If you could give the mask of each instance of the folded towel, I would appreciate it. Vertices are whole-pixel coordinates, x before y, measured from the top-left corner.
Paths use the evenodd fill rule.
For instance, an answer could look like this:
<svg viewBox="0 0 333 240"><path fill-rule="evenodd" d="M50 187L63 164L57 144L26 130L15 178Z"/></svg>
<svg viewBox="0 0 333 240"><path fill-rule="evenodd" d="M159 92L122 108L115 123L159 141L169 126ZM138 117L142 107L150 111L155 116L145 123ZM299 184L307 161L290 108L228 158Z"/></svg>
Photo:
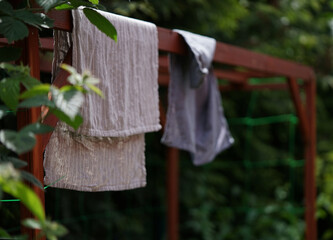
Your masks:
<svg viewBox="0 0 333 240"><path fill-rule="evenodd" d="M118 42L116 43L90 23L81 10L73 11L73 32L72 36L73 44L73 56L72 63L79 73L88 69L93 75L101 80L97 86L102 90L105 96L105 100L100 99L100 97L95 94L86 95L84 107L82 109L82 115L85 121L80 127L77 132L85 135L98 136L120 136L120 137L147 132L156 131L161 128L159 121L158 92L158 40L157 29L154 24L109 13L98 11L104 16L114 25L117 30L118 36Z"/></svg>
<svg viewBox="0 0 333 240"><path fill-rule="evenodd" d="M116 43L101 32L88 21L81 10L72 11L73 17L73 32L71 36L67 33L55 31L55 51L53 64L53 74L57 73L58 66L64 58L66 50L72 45L73 51L73 65L79 73L88 70L96 77L100 79L98 86L105 95L105 100L94 94L86 95L84 104L81 111L84 122L76 132L70 127L59 121L46 148L44 161L45 175L44 182L55 187L84 191L94 191L123 190L146 186L146 176L144 152L144 132L158 131L161 127L159 123L158 92L158 42L156 26L150 23L99 11L103 15L116 27L118 34L118 42ZM59 182L51 184L61 178Z"/></svg>
<svg viewBox="0 0 333 240"><path fill-rule="evenodd" d="M101 191L125 190L146 186L146 176L144 151L145 147L144 134L140 134L127 137L96 137L86 136L68 131L63 131L58 128L55 128L45 152L44 169L45 167L45 178L44 180L46 184L52 184L53 187L92 192Z"/></svg>
<svg viewBox="0 0 333 240"><path fill-rule="evenodd" d="M166 124L162 141L166 145L182 149L190 152L194 165L200 165L212 161L218 153L229 147L234 141L229 131L228 125L224 116L221 99L216 79L213 74L213 70L211 65L214 55L216 43L215 39L179 30L175 30L183 37L189 49L189 56L183 56L170 54L170 80L168 98L168 106Z"/></svg>

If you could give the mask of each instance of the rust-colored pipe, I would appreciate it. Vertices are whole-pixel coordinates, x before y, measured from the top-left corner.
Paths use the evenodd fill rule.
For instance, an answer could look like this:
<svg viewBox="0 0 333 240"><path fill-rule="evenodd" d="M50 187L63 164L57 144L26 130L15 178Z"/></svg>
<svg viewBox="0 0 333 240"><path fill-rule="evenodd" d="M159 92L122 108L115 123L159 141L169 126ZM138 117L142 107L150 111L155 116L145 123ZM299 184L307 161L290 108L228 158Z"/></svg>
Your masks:
<svg viewBox="0 0 333 240"><path fill-rule="evenodd" d="M306 211L305 209L306 231L306 240L317 240L317 225L315 216L316 210L316 182L315 171L316 149L316 84L315 79L313 79L306 83L305 86L306 97L307 115L309 130L309 140L305 147L305 160L306 158L304 189L305 187L305 203Z"/></svg>
<svg viewBox="0 0 333 240"><path fill-rule="evenodd" d="M30 69L31 76L37 79L40 79L40 69L39 48L38 33L38 29L29 26L29 35L22 43L24 47L24 51L22 56L22 60L25 64L29 65ZM28 163L27 170L32 174L43 184L43 152L41 144L41 136L37 136L37 141L35 146L32 151L29 152L20 156L22 160L26 161ZM17 115L17 121L18 129L20 129L26 125L32 123L36 122L39 120L41 113L41 108L33 108L26 111L19 111ZM21 230L23 234L27 234L30 240L36 239L40 231L27 228L23 226ZM44 207L45 201L44 191L32 184L29 184L33 191L37 194L41 201ZM30 211L21 204L21 219L32 218L34 217ZM39 239L45 240L45 238L41 238Z"/></svg>
<svg viewBox="0 0 333 240"><path fill-rule="evenodd" d="M179 226L179 211L178 200L179 192L178 194L179 178L179 150L175 148L168 148L167 151L167 212L167 240L178 240Z"/></svg>
<svg viewBox="0 0 333 240"><path fill-rule="evenodd" d="M301 131L303 136L303 140L306 145L309 140L309 122L308 122L304 107L301 100L300 94L299 87L295 78L288 78L288 83L291 94L291 96L295 106L298 118L299 118Z"/></svg>

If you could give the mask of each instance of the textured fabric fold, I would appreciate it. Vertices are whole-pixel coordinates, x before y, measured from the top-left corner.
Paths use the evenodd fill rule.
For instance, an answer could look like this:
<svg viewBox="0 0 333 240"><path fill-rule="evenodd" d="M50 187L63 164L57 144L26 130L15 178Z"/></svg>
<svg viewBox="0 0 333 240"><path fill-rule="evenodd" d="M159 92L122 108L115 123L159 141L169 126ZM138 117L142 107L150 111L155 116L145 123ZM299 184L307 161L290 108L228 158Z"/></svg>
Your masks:
<svg viewBox="0 0 333 240"><path fill-rule="evenodd" d="M118 39L117 43L112 40L90 23L81 10L72 11L73 15L73 31L72 35L73 45L73 58L72 63L79 73L88 69L93 75L101 80L97 86L102 90L105 96L105 101L95 94L90 94L85 96L85 104L82 110L82 114L84 121L77 132L85 135L122 137L147 132L160 130L158 99L158 42L157 29L154 24L109 13L98 11L104 16L117 28Z"/></svg>
<svg viewBox="0 0 333 240"><path fill-rule="evenodd" d="M83 191L102 191L131 189L146 186L146 176L144 150L145 151L144 132L158 131L161 127L159 121L158 94L158 53L157 30L155 25L145 22L100 11L117 29L118 37L117 44L101 32L96 27L90 23L81 10L72 11L73 19L73 30L72 34L59 31L54 31L55 44L53 66L53 79L55 79L58 69L68 50L72 45L73 53L72 64L80 74L87 69L96 77L100 79L98 86L105 95L105 100L94 94L85 95L85 101L81 111L84 121L77 131L61 122L58 123L46 148L44 158L45 184L50 184L54 187Z"/></svg>
<svg viewBox="0 0 333 240"><path fill-rule="evenodd" d="M191 155L194 164L199 165L211 162L215 157L219 153L230 146L234 141L230 133L228 125L224 115L221 98L211 64L214 56L216 43L214 39L180 30L175 30L183 37L189 49L189 54L185 56L170 54L170 78L168 98L168 106L165 130L161 141L166 145L188 151Z"/></svg>
<svg viewBox="0 0 333 240"><path fill-rule="evenodd" d="M69 189L73 190L94 192L99 191L111 191L126 190L146 186L146 175L144 149L145 149L144 134L140 134L127 137L96 137L86 136L68 131L63 131L57 127L53 133L47 146L45 151L44 160L45 176L44 180L45 184L49 184L53 187Z"/></svg>

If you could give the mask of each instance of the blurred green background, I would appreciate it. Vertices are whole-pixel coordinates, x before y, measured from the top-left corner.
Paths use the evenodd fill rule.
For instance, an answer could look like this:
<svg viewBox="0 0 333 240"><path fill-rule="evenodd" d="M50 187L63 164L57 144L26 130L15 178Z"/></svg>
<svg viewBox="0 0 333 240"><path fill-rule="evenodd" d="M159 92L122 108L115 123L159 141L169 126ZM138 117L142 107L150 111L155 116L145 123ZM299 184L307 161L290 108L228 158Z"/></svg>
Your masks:
<svg viewBox="0 0 333 240"><path fill-rule="evenodd" d="M294 108L288 92L263 90L252 92L233 91L222 93L223 105L233 135L236 141L233 147L219 155L214 162L200 167L193 166L187 153L182 152L180 162L180 239L227 240L293 240L304 239L304 170L303 147ZM182 29L216 38L217 40L274 56L299 62L314 67L317 78L317 183L318 192L317 203L318 239L325 240L333 239L333 137L333 67L333 0L260 0L255 1L243 0L148 0L144 1L104 0L100 1L109 11L128 16L153 22L162 27ZM140 240L157 239L166 239L166 172L165 147L160 144L161 133L146 134L147 188L120 192L86 193L48 188L46 192L46 202L47 214L67 226L70 232L64 239L135 239ZM17 208L8 202L2 206L0 223L7 229L17 230ZM161 99L166 98L166 89L160 88ZM262 124L253 124L257 118L264 119ZM266 119L270 116L281 116L278 118Z"/></svg>

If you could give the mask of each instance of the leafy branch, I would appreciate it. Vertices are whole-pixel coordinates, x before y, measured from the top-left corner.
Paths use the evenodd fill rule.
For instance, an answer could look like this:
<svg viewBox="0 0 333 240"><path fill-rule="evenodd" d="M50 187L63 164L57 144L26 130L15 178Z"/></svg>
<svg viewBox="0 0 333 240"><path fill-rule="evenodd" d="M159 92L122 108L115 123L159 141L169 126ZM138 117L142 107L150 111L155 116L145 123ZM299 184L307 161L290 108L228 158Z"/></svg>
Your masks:
<svg viewBox="0 0 333 240"><path fill-rule="evenodd" d="M81 76L72 66L64 65L60 66L71 74L68 78L70 85L58 88L49 84L43 84L31 76L29 67L21 65L13 65L5 62L15 61L20 58L22 49L12 46L0 47L0 119L4 118L11 114L15 114L21 109L26 109L43 106L48 107L48 114L53 114L76 130L83 121L80 110L84 100L84 94L95 93L104 98L100 89L95 86L99 80L93 77L89 72L84 72ZM36 143L36 134L42 134L50 132L53 128L42 123L41 118L36 122L28 125L19 131L0 129L0 200L4 191L17 198L32 212L36 219L24 219L23 224L28 227L41 230L40 236L46 236L49 240L54 240L67 233L66 228L55 222L46 219L43 206L38 197L22 180L26 180L43 189L43 185L31 174L20 169L28 164L16 156L32 150ZM14 9L7 0L0 0L0 34L6 38L9 44L15 41L23 39L29 35L28 25L39 28L53 28L53 21L44 13L52 9L59 10L69 10L81 8L89 21L113 40L117 42L117 32L113 25L95 9L104 9L97 0L89 0L89 2L78 0L65 1L61 0L34 0L41 8L31 8L28 0L26 8ZM9 237L8 233L0 227L0 237ZM21 85L26 89L20 94Z"/></svg>
<svg viewBox="0 0 333 240"><path fill-rule="evenodd" d="M103 6L99 4L99 0L89 0L89 2L78 0L72 0L68 1L60 0L36 0L35 2L43 8L39 9L31 8L29 6L19 9L14 9L10 3L6 0L0 0L0 35L2 35L11 43L15 41L24 39L29 33L28 26L32 26L39 29L44 28L52 28L54 21L48 17L45 13L41 12L43 10L47 13L50 9L61 10L70 10L82 8L84 13L88 20L109 37L115 41L117 41L117 32L114 26L101 14L97 10L106 10ZM0 47L0 62L16 61L21 55L22 49L17 47L10 46Z"/></svg>

